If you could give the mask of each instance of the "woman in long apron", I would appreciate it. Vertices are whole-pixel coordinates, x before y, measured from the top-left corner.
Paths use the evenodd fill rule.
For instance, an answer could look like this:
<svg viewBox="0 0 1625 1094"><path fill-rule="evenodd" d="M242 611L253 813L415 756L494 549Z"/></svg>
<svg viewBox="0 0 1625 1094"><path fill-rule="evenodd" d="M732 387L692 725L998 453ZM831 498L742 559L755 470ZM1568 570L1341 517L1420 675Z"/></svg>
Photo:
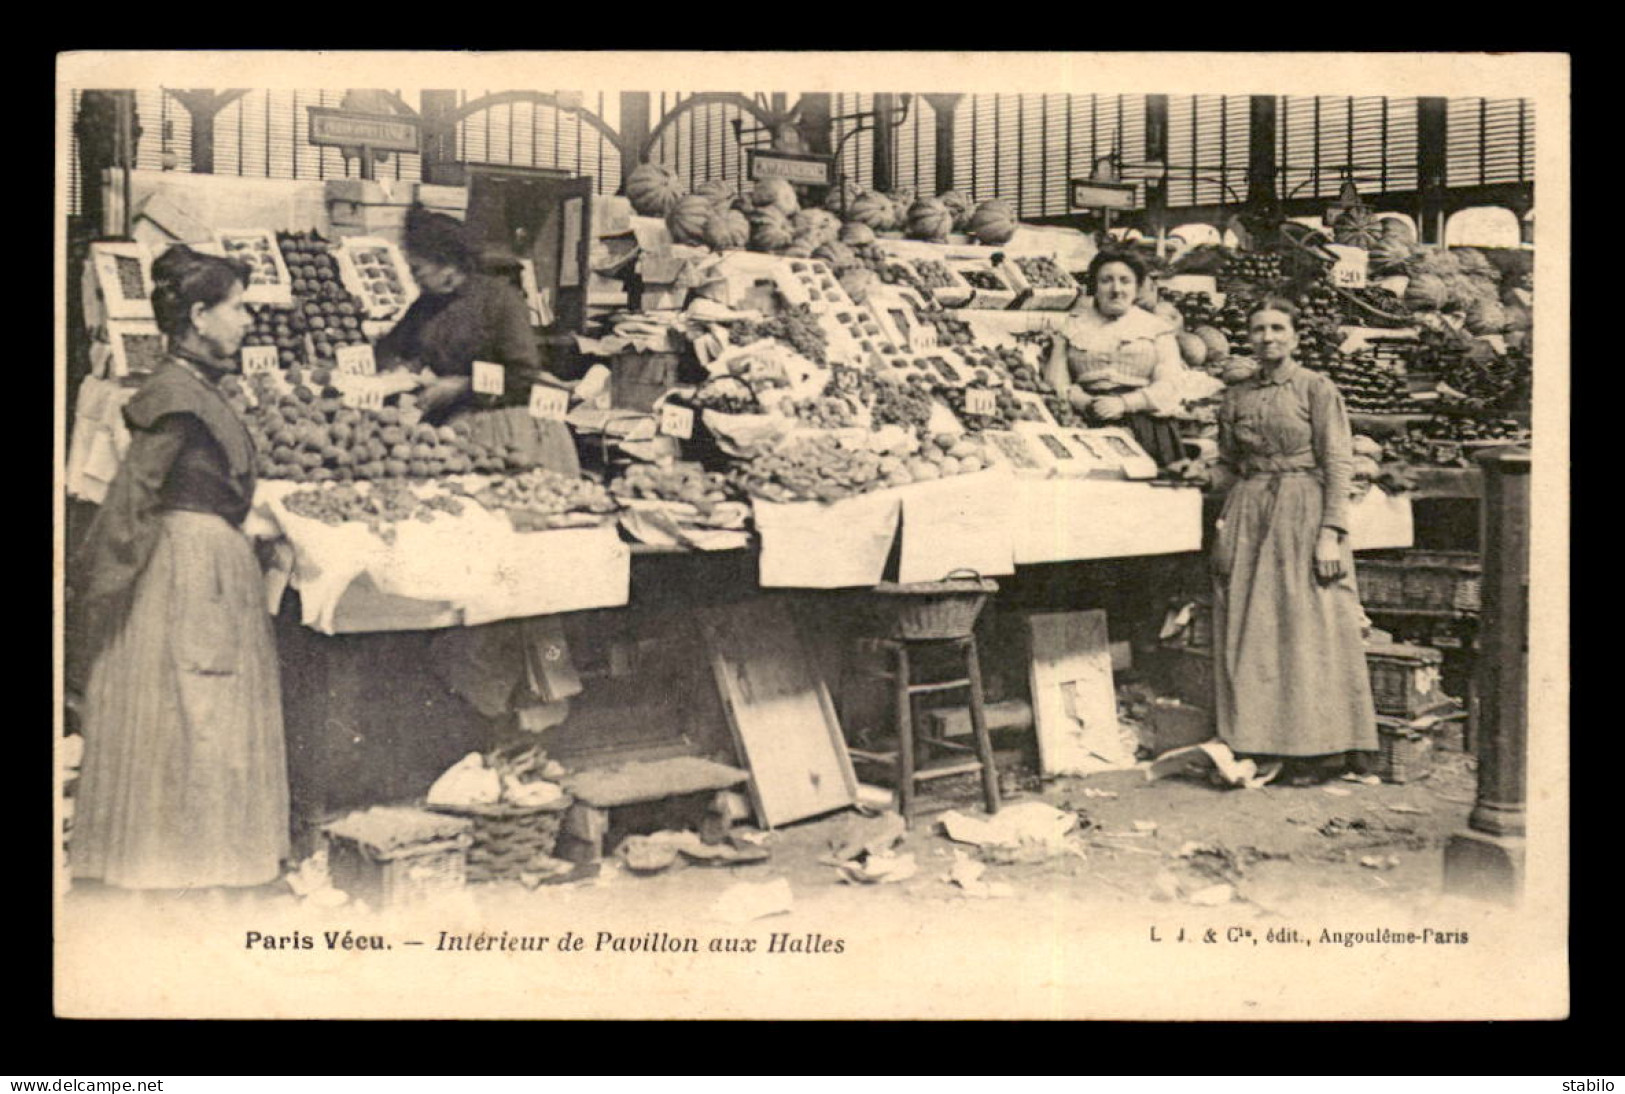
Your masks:
<svg viewBox="0 0 1625 1094"><path fill-rule="evenodd" d="M135 890L245 888L277 880L289 849L288 792L278 668L260 567L241 526L254 494L256 462L252 439L218 387L238 367L235 355L251 323L242 299L248 273L236 263L175 246L153 263L153 308L173 354L132 398L123 412L132 436L130 447L87 536L83 591L95 636L84 710L85 748L69 855L72 877Z"/></svg>
<svg viewBox="0 0 1625 1094"><path fill-rule="evenodd" d="M1335 774L1348 764L1358 768L1378 746L1347 521L1352 468L1351 430L1340 392L1326 375L1306 370L1292 358L1298 342L1296 308L1286 301L1268 300L1249 317L1249 338L1261 368L1256 376L1226 388L1219 418L1221 463L1236 478L1224 505L1212 561L1214 576L1216 712L1219 736L1238 754L1287 761L1289 778L1306 781Z"/></svg>

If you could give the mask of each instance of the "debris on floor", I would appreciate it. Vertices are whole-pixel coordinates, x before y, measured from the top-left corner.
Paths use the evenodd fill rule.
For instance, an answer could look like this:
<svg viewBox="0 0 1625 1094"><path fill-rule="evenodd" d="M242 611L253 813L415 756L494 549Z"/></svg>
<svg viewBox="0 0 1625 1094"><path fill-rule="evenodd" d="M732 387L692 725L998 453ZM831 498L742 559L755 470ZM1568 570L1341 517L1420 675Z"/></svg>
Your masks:
<svg viewBox="0 0 1625 1094"><path fill-rule="evenodd" d="M836 867L845 881L864 884L897 883L913 877L918 873L918 865L914 854L866 853L859 857L840 862Z"/></svg>
<svg viewBox="0 0 1625 1094"><path fill-rule="evenodd" d="M1404 803L1392 803L1387 806L1388 811L1401 814L1422 815L1430 815L1430 811L1426 809Z"/></svg>
<svg viewBox="0 0 1625 1094"><path fill-rule="evenodd" d="M789 913L793 906L793 895L788 878L778 878L768 882L735 884L723 891L712 906L713 914L726 922L740 924L767 917Z"/></svg>
<svg viewBox="0 0 1625 1094"><path fill-rule="evenodd" d="M1262 770L1253 760L1238 760L1228 746L1221 741L1207 741L1199 744L1174 749L1164 753L1144 766L1147 782L1178 775L1210 775L1225 785L1247 789L1259 789L1274 779L1281 769L1278 764Z"/></svg>
<svg viewBox="0 0 1625 1094"><path fill-rule="evenodd" d="M986 881L982 879L986 871L986 865L954 849L954 861L949 873L943 876L942 880L956 886L964 897L977 899L1002 898L1012 896L1014 891L1007 883Z"/></svg>
<svg viewBox="0 0 1625 1094"><path fill-rule="evenodd" d="M831 853L829 857L835 863L845 862L865 855L885 854L906 836L907 830L905 820L898 813L890 812L878 816L852 818L831 837Z"/></svg>
<svg viewBox="0 0 1625 1094"><path fill-rule="evenodd" d="M1379 870L1391 870L1399 866L1400 860L1396 854L1386 856L1362 856L1358 862L1362 867Z"/></svg>
<svg viewBox="0 0 1625 1094"><path fill-rule="evenodd" d="M1328 795L1336 797L1348 797L1352 795L1354 791L1344 788L1326 786L1322 786L1321 790Z"/></svg>
<svg viewBox="0 0 1625 1094"><path fill-rule="evenodd" d="M978 846L987 860L999 862L1038 862L1070 853L1082 853L1066 838L1079 824L1076 814L1057 809L1043 802L1025 802L1009 806L987 819L972 817L952 810L941 817L942 828L951 840Z"/></svg>

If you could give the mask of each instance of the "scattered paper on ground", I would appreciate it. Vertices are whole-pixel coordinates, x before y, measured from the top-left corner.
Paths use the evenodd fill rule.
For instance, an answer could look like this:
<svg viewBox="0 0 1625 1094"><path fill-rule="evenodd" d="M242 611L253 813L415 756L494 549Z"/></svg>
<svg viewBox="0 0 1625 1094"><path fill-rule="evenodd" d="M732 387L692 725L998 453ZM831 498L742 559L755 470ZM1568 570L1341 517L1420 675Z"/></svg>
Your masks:
<svg viewBox="0 0 1625 1094"><path fill-rule="evenodd" d="M789 879L779 878L769 882L735 884L722 892L712 908L713 914L728 923L745 923L753 920L790 912L794 903Z"/></svg>
<svg viewBox="0 0 1625 1094"><path fill-rule="evenodd" d="M1065 837L1077 826L1078 820L1075 814L1059 810L1042 802L1023 802L1006 808L989 818L983 819L951 811L941 817L944 832L954 841L976 845L1000 860L1019 861L1039 861L1073 851Z"/></svg>
<svg viewBox="0 0 1625 1094"><path fill-rule="evenodd" d="M1362 867L1379 870L1390 870L1396 868L1400 863L1400 859L1395 854L1386 856L1363 856L1359 861Z"/></svg>
<svg viewBox="0 0 1625 1094"><path fill-rule="evenodd" d="M1269 783L1280 771L1279 765L1270 765L1269 769L1261 770L1253 760L1238 760L1228 746L1220 741L1207 741L1200 744L1178 748L1162 754L1145 766L1147 780L1151 781L1177 774L1190 774L1208 770L1228 785L1247 789L1258 789Z"/></svg>
<svg viewBox="0 0 1625 1094"><path fill-rule="evenodd" d="M1135 820L1132 825L1137 832L1150 833L1154 833L1158 830L1158 826L1156 822L1144 820Z"/></svg>
<svg viewBox="0 0 1625 1094"><path fill-rule="evenodd" d="M866 884L890 883L901 882L918 874L918 867L914 853L898 855L881 853L865 855L861 858L841 862L837 867L845 880Z"/></svg>
<svg viewBox="0 0 1625 1094"><path fill-rule="evenodd" d="M1343 788L1325 786L1321 787L1323 792L1329 795L1339 797L1347 797L1352 795L1353 791Z"/></svg>
<svg viewBox="0 0 1625 1094"><path fill-rule="evenodd" d="M1117 792L1113 791L1102 790L1094 788L1083 788L1082 793L1085 798L1110 799L1115 799L1119 796Z"/></svg>
<svg viewBox="0 0 1625 1094"><path fill-rule="evenodd" d="M949 873L943 877L944 881L958 886L964 896L977 899L1001 898L1013 895L1013 891L1008 884L1000 882L988 882L982 879L987 866L955 849L953 853L954 861Z"/></svg>
<svg viewBox="0 0 1625 1094"><path fill-rule="evenodd" d="M902 817L895 813L886 813L876 817L852 818L832 840L832 859L836 862L844 862L866 854L873 855L886 853L905 837L907 829Z"/></svg>
<svg viewBox="0 0 1625 1094"><path fill-rule="evenodd" d="M1424 815L1430 815L1430 811L1420 807L1403 803L1395 803L1387 806L1387 809L1391 812L1403 814Z"/></svg>
<svg viewBox="0 0 1625 1094"><path fill-rule="evenodd" d="M1227 884L1216 884L1196 891L1190 894L1187 899L1189 903L1201 906L1216 906L1230 903L1235 893L1233 887Z"/></svg>

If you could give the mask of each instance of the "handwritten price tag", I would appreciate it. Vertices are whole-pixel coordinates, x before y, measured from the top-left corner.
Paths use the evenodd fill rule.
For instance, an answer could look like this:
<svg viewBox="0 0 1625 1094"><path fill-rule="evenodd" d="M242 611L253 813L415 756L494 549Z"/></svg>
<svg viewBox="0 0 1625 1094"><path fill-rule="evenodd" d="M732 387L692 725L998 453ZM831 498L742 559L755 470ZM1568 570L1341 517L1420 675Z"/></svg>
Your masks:
<svg viewBox="0 0 1625 1094"><path fill-rule="evenodd" d="M568 408L569 391L546 384L534 384L531 389L529 404L530 415L534 418L542 420L565 420Z"/></svg>
<svg viewBox="0 0 1625 1094"><path fill-rule="evenodd" d="M689 439L693 436L694 416L692 409L668 403L662 405L658 431L665 435L680 439Z"/></svg>
<svg viewBox="0 0 1625 1094"><path fill-rule="evenodd" d="M937 336L934 328L917 325L911 325L908 330L908 341L910 350L916 352L923 352L937 347Z"/></svg>
<svg viewBox="0 0 1625 1094"><path fill-rule="evenodd" d="M1350 289L1364 288L1368 285L1369 253L1363 249L1345 245L1333 245L1329 248L1338 255L1338 262L1332 267L1331 277L1334 284L1341 288Z"/></svg>
<svg viewBox="0 0 1625 1094"><path fill-rule="evenodd" d="M348 375L371 376L376 374L376 364L372 345L363 343L338 347L335 352L335 364L338 372Z"/></svg>
<svg viewBox="0 0 1625 1094"><path fill-rule="evenodd" d="M379 410L383 408L384 394L381 389L369 386L364 388L352 388L341 393L341 402L343 406L355 409L368 410Z"/></svg>
<svg viewBox="0 0 1625 1094"><path fill-rule="evenodd" d="M967 413L981 415L993 415L996 410L996 399L994 394L991 390L984 388L968 388L966 392L966 407Z"/></svg>
<svg viewBox="0 0 1625 1094"><path fill-rule="evenodd" d="M242 368L245 375L251 375L271 372L278 368L280 360L278 350L275 346L256 345L243 347L241 353Z"/></svg>
<svg viewBox="0 0 1625 1094"><path fill-rule="evenodd" d="M505 389L505 371L502 365L482 361L473 361L472 386L475 393L497 396L502 395Z"/></svg>

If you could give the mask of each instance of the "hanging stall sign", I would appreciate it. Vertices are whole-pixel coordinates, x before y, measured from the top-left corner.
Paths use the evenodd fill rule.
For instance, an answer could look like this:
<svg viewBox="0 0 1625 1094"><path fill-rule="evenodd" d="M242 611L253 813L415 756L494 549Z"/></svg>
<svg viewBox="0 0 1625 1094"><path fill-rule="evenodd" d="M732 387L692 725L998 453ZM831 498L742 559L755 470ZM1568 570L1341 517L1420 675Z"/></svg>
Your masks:
<svg viewBox="0 0 1625 1094"><path fill-rule="evenodd" d="M421 144L421 126L418 120L403 116L378 114L309 106L309 140L311 144L417 153Z"/></svg>
<svg viewBox="0 0 1625 1094"><path fill-rule="evenodd" d="M334 351L335 365L338 372L346 375L369 376L376 374L376 365L373 348L369 343L340 346Z"/></svg>
<svg viewBox="0 0 1625 1094"><path fill-rule="evenodd" d="M798 185L827 187L833 184L833 155L768 152L747 150L747 177L753 181L776 178Z"/></svg>
<svg viewBox="0 0 1625 1094"><path fill-rule="evenodd" d="M1073 179L1070 184L1069 197L1071 207L1082 209L1132 209L1135 202L1135 184L1094 181L1089 179Z"/></svg>

